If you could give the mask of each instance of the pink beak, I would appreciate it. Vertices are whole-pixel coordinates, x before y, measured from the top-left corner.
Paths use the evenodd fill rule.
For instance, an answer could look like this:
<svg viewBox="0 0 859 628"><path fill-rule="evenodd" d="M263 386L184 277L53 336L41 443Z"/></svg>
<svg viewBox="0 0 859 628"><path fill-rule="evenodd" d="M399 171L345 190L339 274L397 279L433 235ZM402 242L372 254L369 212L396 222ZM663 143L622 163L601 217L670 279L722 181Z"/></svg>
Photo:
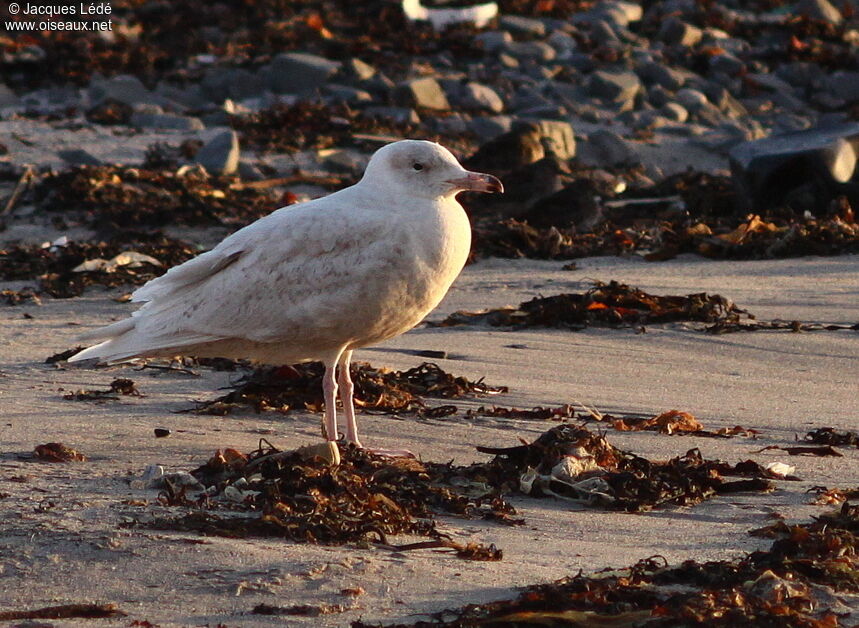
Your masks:
<svg viewBox="0 0 859 628"><path fill-rule="evenodd" d="M464 177L448 180L447 182L454 186L459 190L468 191L476 191L490 193L504 193L504 188L502 182L495 176L488 174L472 172L466 172Z"/></svg>

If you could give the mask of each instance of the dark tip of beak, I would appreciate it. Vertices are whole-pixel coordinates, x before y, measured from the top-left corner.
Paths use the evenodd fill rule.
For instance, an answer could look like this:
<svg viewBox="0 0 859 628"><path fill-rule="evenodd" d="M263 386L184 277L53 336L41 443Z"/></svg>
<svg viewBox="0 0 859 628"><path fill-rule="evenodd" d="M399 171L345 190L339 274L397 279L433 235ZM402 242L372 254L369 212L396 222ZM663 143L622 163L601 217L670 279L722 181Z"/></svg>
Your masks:
<svg viewBox="0 0 859 628"><path fill-rule="evenodd" d="M496 177L489 174L472 172L468 172L465 176L457 179L449 180L449 183L464 191L476 191L488 193L504 193L504 188L502 182Z"/></svg>
<svg viewBox="0 0 859 628"><path fill-rule="evenodd" d="M504 187L502 182L496 177L492 175L486 174L481 175L485 177L487 182L485 191L489 193L504 193Z"/></svg>

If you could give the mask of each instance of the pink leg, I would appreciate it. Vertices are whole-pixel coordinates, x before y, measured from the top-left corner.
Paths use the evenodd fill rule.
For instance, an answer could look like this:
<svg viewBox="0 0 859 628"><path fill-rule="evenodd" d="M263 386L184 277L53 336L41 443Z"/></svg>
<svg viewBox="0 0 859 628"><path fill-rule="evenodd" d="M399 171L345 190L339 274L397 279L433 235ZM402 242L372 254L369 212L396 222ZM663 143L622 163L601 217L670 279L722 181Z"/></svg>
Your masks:
<svg viewBox="0 0 859 628"><path fill-rule="evenodd" d="M345 436L347 443L352 443L361 448L362 446L358 438L353 396L354 394L354 386L350 372L350 362L352 354L352 350L347 350L341 355L338 366L338 374L337 383L338 383L345 421Z"/></svg>
<svg viewBox="0 0 859 628"><path fill-rule="evenodd" d="M336 381L336 359L334 362L325 362L325 372L323 378L324 414L324 423L323 428L324 436L327 441L338 441L336 414L337 382Z"/></svg>

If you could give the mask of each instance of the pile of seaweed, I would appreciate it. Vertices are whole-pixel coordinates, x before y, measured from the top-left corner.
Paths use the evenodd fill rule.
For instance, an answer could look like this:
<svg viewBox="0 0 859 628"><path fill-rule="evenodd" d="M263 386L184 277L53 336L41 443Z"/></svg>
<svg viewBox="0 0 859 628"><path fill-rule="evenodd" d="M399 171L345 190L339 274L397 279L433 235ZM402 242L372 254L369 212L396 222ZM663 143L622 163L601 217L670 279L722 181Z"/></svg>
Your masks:
<svg viewBox="0 0 859 628"><path fill-rule="evenodd" d="M670 627L675 626L754 626L804 628L830 628L841 625L840 617L851 611L838 599L837 593L859 593L859 561L856 554L859 530L859 507L845 503L840 510L817 518L810 524L790 525L780 522L760 532L776 538L769 550L757 551L741 559L703 562L688 560L672 568L661 555L647 558L626 569L600 571L591 576L580 574L553 582L529 587L515 599L468 605L432 615L430 620L406 624L388 624L387 628L423 627L456 628L471 626L549 625ZM353 628L371 628L361 621L352 624Z"/></svg>
<svg viewBox="0 0 859 628"><path fill-rule="evenodd" d="M191 472L208 490L195 502L189 501L182 490L174 490L169 483L161 501L168 506L196 506L193 511L182 515L156 518L145 525L162 529L177 529L227 537L271 536L318 544L374 543L390 547L388 537L394 535L414 535L428 537L433 541L402 546L396 549L451 548L460 557L477 560L500 560L503 554L495 547L471 543L461 546L439 530L433 514L441 512L467 518L482 517L512 525L521 523L514 518L516 510L498 494L486 486L482 492L469 494L453 486L438 484L433 467L409 458L390 458L374 455L350 445L341 448L339 464L301 450L283 452L261 442L260 449L246 456L234 450L218 451L206 464Z"/></svg>
<svg viewBox="0 0 859 628"><path fill-rule="evenodd" d="M124 285L139 285L163 273L172 266L184 262L197 254L199 250L191 244L156 233L134 232L100 242L66 242L56 245L19 245L0 250L0 281L17 280L38 280L36 291L57 298L68 298L81 295L87 286L98 285L113 287ZM25 301L19 291L17 299L9 298L9 304L17 304Z"/></svg>
<svg viewBox="0 0 859 628"><path fill-rule="evenodd" d="M423 416L443 416L458 411L455 406L428 408L421 397L425 396L448 399L481 394L495 394L508 391L506 387L489 386L481 380L471 381L463 377L451 375L433 363L425 363L405 371L394 371L384 368L376 368L366 363L353 363L351 367L351 374L355 387L354 400L357 407L381 413L416 414ZM292 409L319 411L323 408L322 391L323 364L318 361L284 367L259 367L238 380L230 392L214 400L199 403L191 412L199 414L226 415L239 408L251 408L257 412L272 410L285 413Z"/></svg>
<svg viewBox="0 0 859 628"><path fill-rule="evenodd" d="M591 326L618 328L633 326L643 331L644 325L684 321L706 323L704 331L714 334L759 331L786 331L795 332L859 330L859 324L834 324L781 320L759 321L749 312L736 306L732 301L718 294L697 293L686 295L655 295L613 280L608 283L595 281L593 287L584 293L564 293L547 297L536 297L515 307L509 306L479 311L457 311L440 321L427 323L431 326L443 327L465 325L485 325L515 329L538 327L559 328L578 331Z"/></svg>
<svg viewBox="0 0 859 628"><path fill-rule="evenodd" d="M439 323L430 323L435 326L447 326L485 324L492 326L517 328L538 327L558 327L577 330L590 326L605 326L612 327L683 321L695 321L709 323L735 324L753 316L723 296L700 293L681 296L653 295L613 280L608 283L597 281L586 293L567 293L546 297L536 297L515 307L503 307L481 312L457 311Z"/></svg>
<svg viewBox="0 0 859 628"><path fill-rule="evenodd" d="M82 215L86 223L103 233L133 229L179 225L240 227L269 213L278 206L278 201L270 191L236 184L235 180L225 177L210 176L196 167L176 171L120 166L77 166L60 172L46 174L35 188L35 200L38 207L56 215L55 221L61 226L66 215L78 220Z"/></svg>
<svg viewBox="0 0 859 628"><path fill-rule="evenodd" d="M510 525L522 524L506 497L515 492L572 500L600 508L636 512L669 505L694 505L715 495L741 491L766 491L772 489L763 469L751 460L734 466L704 459L696 449L666 462L654 462L611 446L604 436L568 425L550 429L531 444L500 450L478 446L480 451L496 454L492 461L465 466L378 456L350 445L341 446L339 455L333 453L334 443L282 452L264 441L249 456L232 449L219 450L208 462L190 473L207 489L192 500L186 494L187 483L180 486L167 481L159 500L164 506L192 508L190 512L138 519L140 525L234 537L275 536L302 542L333 544L370 542L399 549L451 548L461 557L485 560L500 560L500 551L475 544L460 546L439 531L434 516L440 513L469 518L479 517ZM387 536L402 534L430 537L433 541L392 547ZM751 475L751 480L725 481L722 475Z"/></svg>
<svg viewBox="0 0 859 628"><path fill-rule="evenodd" d="M766 479L770 474L756 462L749 460L733 465L718 461L704 459L699 450L692 449L682 455L663 462L652 461L632 453L620 450L609 444L604 435L591 432L583 427L563 423L547 431L531 443L508 448L477 447L480 452L496 454L490 462L460 468L457 472L473 481L485 482L506 494L517 491L536 496L551 496L605 509L639 512L670 505L693 505L717 495L745 491L770 491L774 486ZM746 476L750 479L728 481L722 476Z"/></svg>

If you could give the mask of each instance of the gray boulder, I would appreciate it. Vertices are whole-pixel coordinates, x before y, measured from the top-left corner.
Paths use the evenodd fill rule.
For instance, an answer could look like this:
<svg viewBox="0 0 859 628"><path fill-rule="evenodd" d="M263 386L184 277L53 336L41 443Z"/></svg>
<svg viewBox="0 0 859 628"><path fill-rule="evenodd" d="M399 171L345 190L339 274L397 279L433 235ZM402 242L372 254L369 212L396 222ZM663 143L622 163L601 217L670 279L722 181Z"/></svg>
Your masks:
<svg viewBox="0 0 859 628"><path fill-rule="evenodd" d="M203 130L205 127L202 121L196 117L184 116L172 114L136 112L132 114L129 122L131 126L156 129L187 131L196 131Z"/></svg>
<svg viewBox="0 0 859 628"><path fill-rule="evenodd" d="M493 113L501 113L504 109L504 102L495 90L488 86L478 83L471 82L458 86L454 96L457 106L467 110L478 111L487 111Z"/></svg>
<svg viewBox="0 0 859 628"><path fill-rule="evenodd" d="M20 98L7 86L4 83L0 82L0 108L7 107L14 107L20 105Z"/></svg>
<svg viewBox="0 0 859 628"><path fill-rule="evenodd" d="M404 82L397 86L394 92L395 101L402 106L445 111L450 109L450 105L444 91L438 81L431 77L425 77Z"/></svg>
<svg viewBox="0 0 859 628"><path fill-rule="evenodd" d="M637 165L641 163L641 158L633 145L615 133L607 130L598 130L589 135L589 145L593 155L602 166L626 166Z"/></svg>
<svg viewBox="0 0 859 628"><path fill-rule="evenodd" d="M293 94L304 96L311 94L316 90L326 84L341 68L341 63L313 54L292 52L279 54L274 58L269 66L260 70L262 76L266 78L269 86L274 92Z"/></svg>
<svg viewBox="0 0 859 628"><path fill-rule="evenodd" d="M619 72L597 71L590 76L589 85L590 93L594 96L611 102L620 103L631 102L641 89L641 81L634 72Z"/></svg>
<svg viewBox="0 0 859 628"><path fill-rule="evenodd" d="M237 171L240 159L240 150L238 134L233 129L225 129L216 134L200 148L195 157L195 162L203 166L209 173L229 175Z"/></svg>
<svg viewBox="0 0 859 628"><path fill-rule="evenodd" d="M98 104L109 99L132 105L140 103L159 103L160 99L146 88L138 78L128 75L119 75L109 79L93 80L89 89L89 95L93 104Z"/></svg>

